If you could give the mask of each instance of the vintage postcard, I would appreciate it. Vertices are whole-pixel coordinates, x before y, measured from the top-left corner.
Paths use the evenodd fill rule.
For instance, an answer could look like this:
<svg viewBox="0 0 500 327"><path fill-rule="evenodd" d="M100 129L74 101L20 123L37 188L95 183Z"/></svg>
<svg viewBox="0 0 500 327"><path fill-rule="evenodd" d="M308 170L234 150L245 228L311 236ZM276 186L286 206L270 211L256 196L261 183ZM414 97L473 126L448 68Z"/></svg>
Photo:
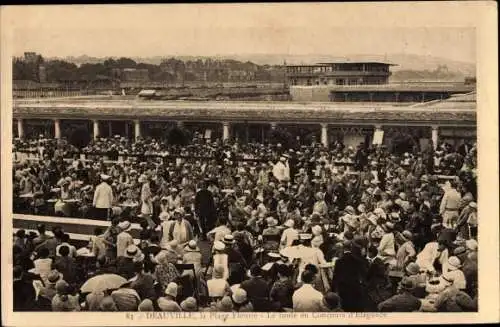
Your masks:
<svg viewBox="0 0 500 327"><path fill-rule="evenodd" d="M497 5L490 1L428 2L373 2L357 3L321 3L1 6L1 122L2 322L7 326L229 325L464 323L499 322L499 226Z"/></svg>

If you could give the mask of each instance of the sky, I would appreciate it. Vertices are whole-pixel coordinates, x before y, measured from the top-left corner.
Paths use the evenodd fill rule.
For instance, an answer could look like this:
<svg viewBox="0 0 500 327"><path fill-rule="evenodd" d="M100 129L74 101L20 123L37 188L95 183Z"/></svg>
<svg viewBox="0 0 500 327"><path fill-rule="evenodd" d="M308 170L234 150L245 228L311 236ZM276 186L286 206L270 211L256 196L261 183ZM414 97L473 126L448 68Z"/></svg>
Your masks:
<svg viewBox="0 0 500 327"><path fill-rule="evenodd" d="M356 55L412 54L425 55L472 63L476 62L476 33L474 15L474 4L465 5L428 3L342 3L322 3L306 4L295 3L291 4L237 4L117 5L100 6L96 5L77 6L9 7L7 11L13 55L20 55L25 51L35 51L46 57L60 57L85 55L97 57L118 56L137 57L166 56L170 55L203 56L242 54L330 55L337 56Z"/></svg>

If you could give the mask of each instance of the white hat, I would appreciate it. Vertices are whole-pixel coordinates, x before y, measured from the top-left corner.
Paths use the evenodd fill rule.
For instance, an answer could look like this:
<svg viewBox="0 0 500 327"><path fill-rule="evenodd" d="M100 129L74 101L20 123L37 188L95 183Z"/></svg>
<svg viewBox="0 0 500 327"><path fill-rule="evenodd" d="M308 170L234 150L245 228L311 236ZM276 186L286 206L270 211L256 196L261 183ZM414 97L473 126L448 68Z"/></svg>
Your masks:
<svg viewBox="0 0 500 327"><path fill-rule="evenodd" d="M139 255L140 250L137 246L132 244L133 245L129 245L126 249L125 254L124 256L128 258L133 258Z"/></svg>
<svg viewBox="0 0 500 327"><path fill-rule="evenodd" d="M278 223L278 221L272 217L268 217L266 220L266 222L268 226L269 227L276 226Z"/></svg>
<svg viewBox="0 0 500 327"><path fill-rule="evenodd" d="M457 270L461 267L461 263L459 258L455 256L450 256L448 260L449 269L452 270Z"/></svg>
<svg viewBox="0 0 500 327"><path fill-rule="evenodd" d="M322 234L322 230L321 226L317 225L316 225L314 226L313 226L311 230L313 235L317 236Z"/></svg>
<svg viewBox="0 0 500 327"><path fill-rule="evenodd" d="M172 282L170 282L167 286L165 290L165 294L173 297L177 297L178 290L178 286L176 283Z"/></svg>
<svg viewBox="0 0 500 327"><path fill-rule="evenodd" d="M294 220L292 219L288 219L284 224L284 226L291 228L295 227L294 226Z"/></svg>
<svg viewBox="0 0 500 327"><path fill-rule="evenodd" d="M105 181L106 180L107 180L111 178L111 176L104 174L102 174L101 173L100 178Z"/></svg>
<svg viewBox="0 0 500 327"><path fill-rule="evenodd" d="M233 292L232 296L232 299L235 303L240 304L244 303L247 299L247 293L244 289L240 288L238 288Z"/></svg>
<svg viewBox="0 0 500 327"><path fill-rule="evenodd" d="M126 231L130 229L131 227L131 223L128 221L123 221L118 224L118 226L122 231Z"/></svg>
<svg viewBox="0 0 500 327"><path fill-rule="evenodd" d="M214 241L214 249L217 251L223 251L225 249L225 245L224 243L220 241L216 241L215 243Z"/></svg>
<svg viewBox="0 0 500 327"><path fill-rule="evenodd" d="M477 203L473 201L472 200L469 204L470 207L473 208L477 209Z"/></svg>

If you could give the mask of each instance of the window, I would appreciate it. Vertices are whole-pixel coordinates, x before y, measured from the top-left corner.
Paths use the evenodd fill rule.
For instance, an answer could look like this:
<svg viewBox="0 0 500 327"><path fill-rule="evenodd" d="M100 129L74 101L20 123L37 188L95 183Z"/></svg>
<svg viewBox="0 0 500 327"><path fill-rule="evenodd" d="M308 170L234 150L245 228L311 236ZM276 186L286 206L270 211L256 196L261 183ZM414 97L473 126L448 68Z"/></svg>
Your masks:
<svg viewBox="0 0 500 327"><path fill-rule="evenodd" d="M345 84L344 79L336 79L336 85L344 85Z"/></svg>

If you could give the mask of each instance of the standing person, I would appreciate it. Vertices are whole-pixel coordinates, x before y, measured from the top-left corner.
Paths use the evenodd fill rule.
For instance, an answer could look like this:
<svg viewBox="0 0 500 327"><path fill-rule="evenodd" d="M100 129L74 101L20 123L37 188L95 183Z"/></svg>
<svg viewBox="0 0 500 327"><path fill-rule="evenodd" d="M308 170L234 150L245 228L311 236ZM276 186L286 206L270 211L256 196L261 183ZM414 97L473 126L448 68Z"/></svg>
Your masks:
<svg viewBox="0 0 500 327"><path fill-rule="evenodd" d="M439 212L443 219L442 223L445 228L454 228L458 219L459 215L459 209L461 198L460 194L456 188L456 184L453 180L446 189L441 201Z"/></svg>
<svg viewBox="0 0 500 327"><path fill-rule="evenodd" d="M149 221L150 216L153 214L153 208L152 195L150 184L148 179L146 175L145 176L144 174L139 177L138 181L141 185L141 191L140 195L141 201L141 215L150 222Z"/></svg>
<svg viewBox="0 0 500 327"><path fill-rule="evenodd" d="M315 273L309 270L304 270L301 275L301 280L303 284L300 288L295 291L292 298L293 304L293 312L321 312L323 309L323 294L315 289L314 289L313 285L315 278Z"/></svg>
<svg viewBox="0 0 500 327"><path fill-rule="evenodd" d="M361 249L352 242L345 245L343 255L336 261L334 269L333 290L336 290L342 301L342 309L347 312L360 312L365 309L364 286L366 279L368 267L367 259L362 256Z"/></svg>
<svg viewBox="0 0 500 327"><path fill-rule="evenodd" d="M101 173L100 177L102 182L97 186L94 193L93 204L94 209L96 218L103 220L108 220L110 216L110 211L112 207L113 199L113 191L109 183L110 176Z"/></svg>
<svg viewBox="0 0 500 327"><path fill-rule="evenodd" d="M121 231L117 236L117 257L122 257L124 256L128 246L133 245L134 245L133 237L128 232L131 228L131 223L128 221L124 221L118 224L118 226Z"/></svg>
<svg viewBox="0 0 500 327"><path fill-rule="evenodd" d="M266 281L262 276L262 270L260 266L255 263L250 269L251 279L244 281L240 284L240 288L246 291L249 299L253 306L256 311L260 312L264 312L268 311L269 307L269 302L268 298L270 291L269 285Z"/></svg>
<svg viewBox="0 0 500 327"><path fill-rule="evenodd" d="M290 179L290 169L288 165L286 156L281 156L279 160L273 167L272 172L274 177L280 182L288 182Z"/></svg>
<svg viewBox="0 0 500 327"><path fill-rule="evenodd" d="M216 209L213 196L211 192L207 188L207 183L203 182L201 188L196 194L195 199L195 213L201 224L202 232L201 236L202 240L206 240L206 236L209 231L213 229L215 223L216 217Z"/></svg>

